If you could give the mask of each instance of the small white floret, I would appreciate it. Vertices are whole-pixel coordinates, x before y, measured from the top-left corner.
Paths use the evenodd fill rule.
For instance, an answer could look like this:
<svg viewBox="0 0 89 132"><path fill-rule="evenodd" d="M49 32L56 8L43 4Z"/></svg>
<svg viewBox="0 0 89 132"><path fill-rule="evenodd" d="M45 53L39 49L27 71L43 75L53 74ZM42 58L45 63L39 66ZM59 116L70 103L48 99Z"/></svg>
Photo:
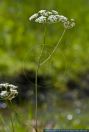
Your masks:
<svg viewBox="0 0 89 132"><path fill-rule="evenodd" d="M58 22L59 16L60 15L50 15L48 18L48 22L51 23L53 23Z"/></svg>
<svg viewBox="0 0 89 132"><path fill-rule="evenodd" d="M38 13L42 14L46 12L46 10L40 10Z"/></svg>
<svg viewBox="0 0 89 132"><path fill-rule="evenodd" d="M66 22L68 20L65 16L61 15L60 14L59 21L64 22Z"/></svg>
<svg viewBox="0 0 89 132"><path fill-rule="evenodd" d="M58 15L58 12L54 10L52 10L52 14L57 15Z"/></svg>
<svg viewBox="0 0 89 132"><path fill-rule="evenodd" d="M6 91L1 91L0 95L2 99L3 98L5 97L8 96L8 92Z"/></svg>
<svg viewBox="0 0 89 132"><path fill-rule="evenodd" d="M38 17L38 13L36 13L30 17L29 18L30 22L31 21L37 18Z"/></svg>
<svg viewBox="0 0 89 132"><path fill-rule="evenodd" d="M46 17L42 16L38 17L35 21L35 22L42 23L46 23Z"/></svg>

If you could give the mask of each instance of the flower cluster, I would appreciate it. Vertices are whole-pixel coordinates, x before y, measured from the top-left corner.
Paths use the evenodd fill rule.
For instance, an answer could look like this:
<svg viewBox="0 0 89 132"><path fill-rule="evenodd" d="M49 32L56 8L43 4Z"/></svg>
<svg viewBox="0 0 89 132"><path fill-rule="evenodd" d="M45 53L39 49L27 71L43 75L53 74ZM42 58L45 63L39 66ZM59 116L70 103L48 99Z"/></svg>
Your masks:
<svg viewBox="0 0 89 132"><path fill-rule="evenodd" d="M18 95L17 86L11 84L5 83L1 84L0 85L0 98L4 100L11 100L16 97L17 93Z"/></svg>
<svg viewBox="0 0 89 132"><path fill-rule="evenodd" d="M58 15L60 14L56 11L54 10L49 11L45 10L40 10L39 12L34 14L30 17L29 18L30 21L32 21L40 23L46 23L50 24L59 22L63 23L64 27L64 28L68 29L74 27L75 25L75 23L73 19L72 18L69 22L68 18L62 15Z"/></svg>

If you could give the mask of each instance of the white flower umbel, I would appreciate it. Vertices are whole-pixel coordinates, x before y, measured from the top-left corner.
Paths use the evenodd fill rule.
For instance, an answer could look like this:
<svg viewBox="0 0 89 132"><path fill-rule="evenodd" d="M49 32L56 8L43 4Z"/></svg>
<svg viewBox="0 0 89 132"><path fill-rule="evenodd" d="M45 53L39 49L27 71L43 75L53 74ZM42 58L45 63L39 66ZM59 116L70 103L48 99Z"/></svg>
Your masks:
<svg viewBox="0 0 89 132"><path fill-rule="evenodd" d="M69 29L74 27L75 25L75 23L74 19L69 20L71 21L66 21L62 24L64 24L64 28Z"/></svg>
<svg viewBox="0 0 89 132"><path fill-rule="evenodd" d="M4 100L11 100L16 97L18 93L17 88L17 86L11 84L5 83L1 84L0 85L0 98Z"/></svg>
<svg viewBox="0 0 89 132"><path fill-rule="evenodd" d="M57 11L53 10L49 11L45 10L40 10L39 12L34 14L30 17L29 18L30 21L33 21L39 23L44 23L42 24L47 23L49 24L61 22L63 25L65 29L69 29L75 26L75 23L73 19L69 20L68 19L68 18L64 16L59 14Z"/></svg>

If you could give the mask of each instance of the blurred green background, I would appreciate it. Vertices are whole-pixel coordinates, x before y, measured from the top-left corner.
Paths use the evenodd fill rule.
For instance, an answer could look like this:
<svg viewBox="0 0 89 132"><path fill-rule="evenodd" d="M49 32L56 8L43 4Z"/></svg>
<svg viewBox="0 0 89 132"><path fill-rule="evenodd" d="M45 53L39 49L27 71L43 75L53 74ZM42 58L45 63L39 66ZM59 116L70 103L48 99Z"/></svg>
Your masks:
<svg viewBox="0 0 89 132"><path fill-rule="evenodd" d="M36 65L40 52L40 48L43 42L43 26L39 24L35 23L29 21L29 17L36 12L42 9L52 10L52 9L56 10L61 14L71 19L71 18L75 19L76 25L73 29L68 30L65 35L60 46L56 51L53 57L45 64L41 67L39 72L43 75L49 75L53 78L53 82L55 86L59 88L60 85L63 89L65 87L64 84L70 79L77 80L77 76L88 72L89 70L89 13L89 0L33 0L0 0L0 76L6 75L12 75L12 76L17 74L24 69L33 70L35 71ZM73 106L72 101L68 106L69 102L64 103L62 102L58 104L55 101L52 108L53 109L52 113L46 104L44 105L43 109L39 110L40 115L39 116L40 119L43 120L43 114L45 122L49 120L53 117L59 123L54 127L67 128L89 128L89 119L87 118L89 113L88 110L88 106L89 102L85 101L86 102L75 102L78 103L78 109L75 109L77 105ZM42 60L44 60L51 52L57 41L63 31L63 26L60 24L55 24L47 26L46 43L46 47L43 56ZM32 118L32 113L34 114L32 110L28 106L24 108L26 109L26 117L23 116L25 125L29 127L27 119ZM25 128L23 129L23 124L16 123L16 128L17 132L26 132ZM58 112L56 108L56 103L60 107L62 103L62 110L61 108ZM19 108L18 111L23 113L25 111ZM1 117L1 122L5 123ZM56 115L54 114L56 110ZM8 123L6 128L7 130ZM48 105L50 106L50 102ZM46 113L47 111L48 109L48 113ZM31 113L27 112L30 111ZM88 87L89 89L89 84Z"/></svg>
<svg viewBox="0 0 89 132"><path fill-rule="evenodd" d="M33 13L37 12L41 9L46 9L50 10L52 9L56 10L61 14L66 16L69 18L74 18L76 23L76 25L73 29L69 30L68 30L63 39L61 46L59 47L54 55L50 61L42 67L42 72L47 73L51 75L55 75L55 74L59 75L59 72L62 79L66 77L67 78L70 76L74 76L78 73L87 71L89 68L89 45L88 43L89 39L88 35L89 29L89 1L87 0L80 0L76 1L72 0L48 0L46 3L45 0L32 0L34 1L26 0L25 1L19 0L16 1L12 0L1 0L0 3L0 58L0 73L3 74L13 74L17 71L18 71L22 68L34 69L35 67L36 61L40 51L40 46L42 43L43 32L42 25L30 22L29 23L29 18ZM45 50L47 56L50 51L54 46L62 32L63 28L61 24L52 24L54 25L49 25L47 29L47 42L46 40L47 45ZM49 68L47 67L49 64Z"/></svg>

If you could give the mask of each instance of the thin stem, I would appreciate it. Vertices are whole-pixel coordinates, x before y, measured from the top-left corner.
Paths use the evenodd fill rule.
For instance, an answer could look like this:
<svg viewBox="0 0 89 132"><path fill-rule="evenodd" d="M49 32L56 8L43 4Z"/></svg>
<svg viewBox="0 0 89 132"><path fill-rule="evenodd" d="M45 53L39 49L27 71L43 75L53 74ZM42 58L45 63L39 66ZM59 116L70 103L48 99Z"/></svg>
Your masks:
<svg viewBox="0 0 89 132"><path fill-rule="evenodd" d="M41 66L47 62L52 56L58 47L66 31L66 30L65 28L61 36L58 41L58 42L51 53L40 65Z"/></svg>
<svg viewBox="0 0 89 132"><path fill-rule="evenodd" d="M5 125L6 125L3 117L0 115L0 121L2 124L2 128L3 132L5 132Z"/></svg>
<svg viewBox="0 0 89 132"><path fill-rule="evenodd" d="M10 121L11 121L12 128L12 132L15 132L14 125L13 117L11 113ZM10 103L11 109L12 111L13 104L12 106L12 101L10 99Z"/></svg>
<svg viewBox="0 0 89 132"><path fill-rule="evenodd" d="M12 114L10 118L12 127L12 132L15 132L14 128L13 119Z"/></svg>
<svg viewBox="0 0 89 132"><path fill-rule="evenodd" d="M35 91L36 101L35 99L36 103L36 104L35 108L36 106L35 112L35 116L36 124L35 128L36 132L38 131L37 128L38 128L37 123L37 119L38 119L37 115L38 111L38 99L37 98L38 94L38 90L37 92L38 88L38 73L39 71L41 58L45 47L45 43L46 35L46 26L45 24L44 30L43 43L43 44L40 55L38 61L36 69L35 80Z"/></svg>
<svg viewBox="0 0 89 132"><path fill-rule="evenodd" d="M16 110L14 104L13 106L11 99L10 102L6 102L9 104L7 105L10 105L11 112L12 110L13 112L15 115L14 115L16 118L19 124L21 124L24 128L24 123L22 123L20 115L18 114ZM12 128L12 132L15 132L14 123L13 116L11 115L10 119Z"/></svg>

